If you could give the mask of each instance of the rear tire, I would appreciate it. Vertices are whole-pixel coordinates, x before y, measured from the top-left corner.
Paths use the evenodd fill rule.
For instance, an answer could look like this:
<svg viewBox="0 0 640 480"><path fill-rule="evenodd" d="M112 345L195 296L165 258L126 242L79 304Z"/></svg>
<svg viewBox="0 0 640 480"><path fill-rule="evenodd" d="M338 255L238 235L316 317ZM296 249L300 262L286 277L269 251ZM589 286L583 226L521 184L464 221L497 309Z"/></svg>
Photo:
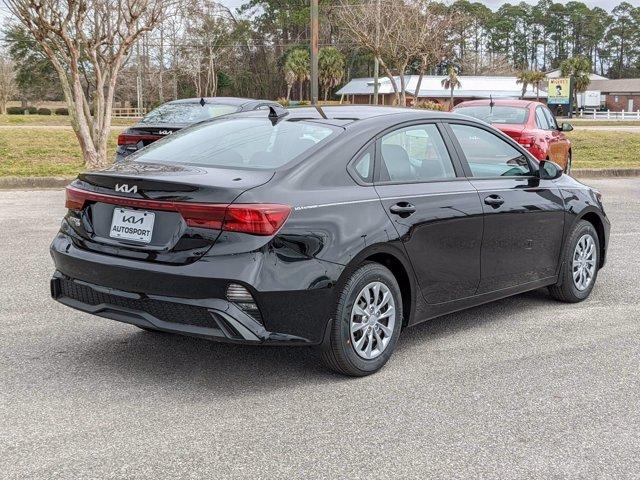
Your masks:
<svg viewBox="0 0 640 480"><path fill-rule="evenodd" d="M588 298L595 284L598 274L600 249L598 236L593 224L581 219L575 226L569 236L562 254L562 266L559 278L558 284L548 287L551 296L558 300L569 303L575 303L580 302Z"/></svg>
<svg viewBox="0 0 640 480"><path fill-rule="evenodd" d="M361 377L375 373L385 365L395 348L402 326L403 317L401 292L396 278L387 268L377 263L370 262L363 265L356 270L339 292L333 319L328 328L327 334L321 348L321 354L323 361L328 368L344 375Z"/></svg>

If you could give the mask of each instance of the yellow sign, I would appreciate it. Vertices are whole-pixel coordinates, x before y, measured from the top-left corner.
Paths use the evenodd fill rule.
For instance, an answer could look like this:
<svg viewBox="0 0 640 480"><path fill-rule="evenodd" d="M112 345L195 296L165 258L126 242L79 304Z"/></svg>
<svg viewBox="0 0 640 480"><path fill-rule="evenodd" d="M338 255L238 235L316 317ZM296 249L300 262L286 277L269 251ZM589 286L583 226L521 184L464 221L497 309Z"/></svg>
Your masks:
<svg viewBox="0 0 640 480"><path fill-rule="evenodd" d="M548 80L548 97L547 104L568 105L570 102L570 78L554 78Z"/></svg>

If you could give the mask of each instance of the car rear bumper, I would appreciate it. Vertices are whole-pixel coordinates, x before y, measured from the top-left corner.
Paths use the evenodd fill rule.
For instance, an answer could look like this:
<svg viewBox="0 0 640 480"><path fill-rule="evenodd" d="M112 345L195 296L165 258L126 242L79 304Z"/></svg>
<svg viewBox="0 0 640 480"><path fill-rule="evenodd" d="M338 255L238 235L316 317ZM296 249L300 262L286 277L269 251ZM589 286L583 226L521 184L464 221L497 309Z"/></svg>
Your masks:
<svg viewBox="0 0 640 480"><path fill-rule="evenodd" d="M91 284L70 278L57 271L51 280L51 294L54 299L65 305L90 314L142 327L225 342L251 344L270 344L303 345L314 344L311 340L293 335L267 331L261 323L230 302L222 299L211 299L204 301L132 293Z"/></svg>
<svg viewBox="0 0 640 480"><path fill-rule="evenodd" d="M321 343L334 304L332 283L317 289L299 286L300 290L293 290L291 286L279 284L277 275L269 269L274 262L270 260L266 266L251 256L235 255L217 263L213 257L186 265L165 265L116 257L80 249L65 234L59 234L50 247L56 270L51 282L51 293L54 299L68 306L85 312L131 324L166 331L237 343L266 344L310 345ZM226 299L226 288L231 283L240 283L251 292L260 311L256 318ZM264 291L264 285L270 285L269 291ZM253 285L263 285L257 290Z"/></svg>

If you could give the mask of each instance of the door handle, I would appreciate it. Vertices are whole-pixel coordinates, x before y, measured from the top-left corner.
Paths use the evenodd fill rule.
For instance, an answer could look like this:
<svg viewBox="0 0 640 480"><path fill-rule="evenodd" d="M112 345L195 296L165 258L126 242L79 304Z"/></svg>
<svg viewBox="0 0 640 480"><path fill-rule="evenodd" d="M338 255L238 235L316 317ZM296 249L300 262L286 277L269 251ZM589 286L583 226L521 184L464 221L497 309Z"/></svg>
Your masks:
<svg viewBox="0 0 640 480"><path fill-rule="evenodd" d="M389 209L391 213L402 216L408 216L416 211L416 207L409 203L405 202L401 202L391 206Z"/></svg>
<svg viewBox="0 0 640 480"><path fill-rule="evenodd" d="M484 201L485 204L493 207L496 208L504 204L504 200L501 196L494 194L485 198Z"/></svg>

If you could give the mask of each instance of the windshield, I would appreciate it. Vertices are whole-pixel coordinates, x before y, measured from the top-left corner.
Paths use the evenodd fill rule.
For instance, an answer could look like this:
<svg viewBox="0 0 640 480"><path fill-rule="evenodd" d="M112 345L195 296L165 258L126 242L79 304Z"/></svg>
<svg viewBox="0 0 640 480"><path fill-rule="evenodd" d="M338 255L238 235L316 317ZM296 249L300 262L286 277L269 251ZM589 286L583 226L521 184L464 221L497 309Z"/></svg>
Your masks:
<svg viewBox="0 0 640 480"><path fill-rule="evenodd" d="M137 161L183 163L217 167L272 169L281 166L323 141L340 129L332 126L294 119L281 121L274 125L266 116L259 118L229 118L218 121L202 123L180 131L148 146L131 158Z"/></svg>
<svg viewBox="0 0 640 480"><path fill-rule="evenodd" d="M211 104L207 103L203 106L198 103L179 103L175 104L167 103L155 109L143 118L140 122L142 124L180 124L184 123L189 124L236 112L239 111L239 107L231 105L221 104Z"/></svg>
<svg viewBox="0 0 640 480"><path fill-rule="evenodd" d="M508 106L495 106L491 107L488 105L484 106L472 106L456 108L454 112L479 119L488 123L501 124L523 124L526 122L528 115L528 109L524 108Z"/></svg>

